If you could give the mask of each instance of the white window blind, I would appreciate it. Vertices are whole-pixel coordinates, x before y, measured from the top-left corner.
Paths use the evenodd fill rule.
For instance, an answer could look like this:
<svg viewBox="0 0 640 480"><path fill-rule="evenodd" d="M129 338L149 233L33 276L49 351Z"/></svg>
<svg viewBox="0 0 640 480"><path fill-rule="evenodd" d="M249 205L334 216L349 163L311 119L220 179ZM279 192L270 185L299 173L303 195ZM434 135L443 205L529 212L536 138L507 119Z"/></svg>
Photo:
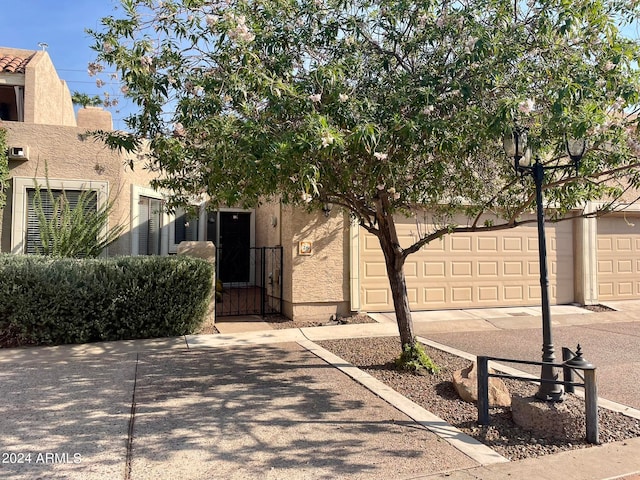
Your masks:
<svg viewBox="0 0 640 480"><path fill-rule="evenodd" d="M36 254L40 249L41 242L40 233L40 228L38 216L34 208L35 189L27 189L28 214L27 215L27 229L25 253L30 254ZM78 204L78 200L83 191L79 190L51 190L53 199L50 196L47 191L43 189L40 193L43 212L47 220L51 220L54 214L54 203L64 194L65 201L68 203L70 209L74 209ZM97 197L96 192L91 192L91 196L90 201L85 204L85 212L97 211Z"/></svg>
<svg viewBox="0 0 640 480"><path fill-rule="evenodd" d="M161 218L162 210L162 201L151 197L140 196L139 203L138 243L138 253L141 255L159 255L161 251L161 232L162 222Z"/></svg>

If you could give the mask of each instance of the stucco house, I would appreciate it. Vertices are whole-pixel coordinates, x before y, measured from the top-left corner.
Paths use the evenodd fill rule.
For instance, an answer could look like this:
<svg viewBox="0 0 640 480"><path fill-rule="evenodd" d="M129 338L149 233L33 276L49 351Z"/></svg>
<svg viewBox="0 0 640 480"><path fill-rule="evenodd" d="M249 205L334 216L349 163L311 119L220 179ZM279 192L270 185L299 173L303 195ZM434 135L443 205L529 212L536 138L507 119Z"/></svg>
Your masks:
<svg viewBox="0 0 640 480"><path fill-rule="evenodd" d="M65 191L70 201L82 190L95 191L98 205L113 199L114 205L109 225L126 224L125 233L107 250L110 255L149 253L168 253L170 246L155 240L159 213L154 213L154 202L161 200L162 196L148 187L153 174L142 168L141 161L136 158L131 159L136 166L133 170L127 166L127 158L109 149L101 143L83 135L88 131L99 129L112 130L111 114L101 108L91 107L79 110L76 116L68 87L58 76L47 52L0 47L0 125L7 133L10 182L0 228L0 248L1 252L30 253L34 250L33 238L37 233L38 224L33 211L34 180L44 188L47 176L53 192Z"/></svg>
<svg viewBox="0 0 640 480"><path fill-rule="evenodd" d="M244 314L280 311L292 319L326 319L332 314L359 311L392 311L393 307L378 240L350 221L349 215L336 208L313 214L274 202L252 209L225 208L211 212L202 204L195 218L187 218L182 211L170 216L162 210L163 194L148 187L152 176L135 157L133 171L127 165L127 158L82 135L87 130L112 128L110 113L97 108L80 109L76 118L68 88L58 76L47 53L0 47L0 126L8 132L10 174L12 179L0 228L1 252L27 253L34 223L30 199L34 178L43 183L46 164L52 188L73 191L95 189L100 203L111 197L116 202L111 221L128 225L124 234L107 250L109 255L173 254L181 240L212 241L218 248L217 276L225 286L222 314ZM452 235L432 243L408 258L405 268L411 305L414 310L540 305L536 228L535 223L504 231ZM624 214L546 224L552 304L593 304L613 299L640 298L640 207L632 203ZM409 243L418 233L414 219L397 218L401 241Z"/></svg>

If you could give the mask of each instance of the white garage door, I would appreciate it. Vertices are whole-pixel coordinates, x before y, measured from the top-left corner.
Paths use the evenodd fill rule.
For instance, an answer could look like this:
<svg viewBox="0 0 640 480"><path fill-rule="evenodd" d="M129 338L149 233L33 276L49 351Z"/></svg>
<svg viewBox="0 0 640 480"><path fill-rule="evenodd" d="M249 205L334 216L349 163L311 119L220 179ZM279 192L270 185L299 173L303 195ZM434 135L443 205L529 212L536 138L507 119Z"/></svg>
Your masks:
<svg viewBox="0 0 640 480"><path fill-rule="evenodd" d="M627 216L605 217L597 219L598 230L597 253L598 294L599 300L612 300L640 298L640 216L631 217Z"/></svg>
<svg viewBox="0 0 640 480"><path fill-rule="evenodd" d="M408 257L405 267L410 305L413 310L535 305L540 305L540 288L536 223L502 231L492 232L448 235L427 245L420 251ZM363 311L389 311L394 310L383 257L377 238L360 228L359 250L360 266L360 306ZM551 302L560 304L574 301L573 278L573 238L571 221L557 224L547 224L546 228ZM397 229L402 247L415 242L417 230L415 221L401 217L397 220Z"/></svg>

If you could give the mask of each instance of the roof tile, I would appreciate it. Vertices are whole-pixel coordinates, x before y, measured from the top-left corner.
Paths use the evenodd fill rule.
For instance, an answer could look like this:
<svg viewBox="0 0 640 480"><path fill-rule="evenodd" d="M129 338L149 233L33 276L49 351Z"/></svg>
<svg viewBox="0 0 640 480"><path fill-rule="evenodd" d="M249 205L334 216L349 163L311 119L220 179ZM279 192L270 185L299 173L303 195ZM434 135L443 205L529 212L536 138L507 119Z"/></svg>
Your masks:
<svg viewBox="0 0 640 480"><path fill-rule="evenodd" d="M31 58L32 57L24 58L11 55L6 55L0 54L0 73L16 73L25 74L25 68Z"/></svg>

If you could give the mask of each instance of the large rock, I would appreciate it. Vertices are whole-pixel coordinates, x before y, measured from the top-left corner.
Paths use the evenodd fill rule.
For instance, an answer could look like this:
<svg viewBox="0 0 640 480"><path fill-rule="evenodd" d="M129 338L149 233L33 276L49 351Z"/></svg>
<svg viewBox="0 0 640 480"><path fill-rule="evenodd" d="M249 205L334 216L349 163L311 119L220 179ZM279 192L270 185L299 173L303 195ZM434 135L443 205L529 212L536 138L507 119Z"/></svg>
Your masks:
<svg viewBox="0 0 640 480"><path fill-rule="evenodd" d="M476 403L478 398L477 387L477 372L476 363L474 362L466 368L454 372L452 381L459 396L465 401L472 403ZM489 405L493 407L497 406L508 407L511 405L511 396L506 386L502 380L498 378L489 377ZM490 370L491 374L494 371Z"/></svg>
<svg viewBox="0 0 640 480"><path fill-rule="evenodd" d="M512 415L514 423L525 429L529 430L542 437L549 438L554 438L572 441L578 441L585 438L586 430L585 408L584 401L573 395L566 395L564 402L548 402L539 400L534 397L522 397L515 394L512 398Z"/></svg>

